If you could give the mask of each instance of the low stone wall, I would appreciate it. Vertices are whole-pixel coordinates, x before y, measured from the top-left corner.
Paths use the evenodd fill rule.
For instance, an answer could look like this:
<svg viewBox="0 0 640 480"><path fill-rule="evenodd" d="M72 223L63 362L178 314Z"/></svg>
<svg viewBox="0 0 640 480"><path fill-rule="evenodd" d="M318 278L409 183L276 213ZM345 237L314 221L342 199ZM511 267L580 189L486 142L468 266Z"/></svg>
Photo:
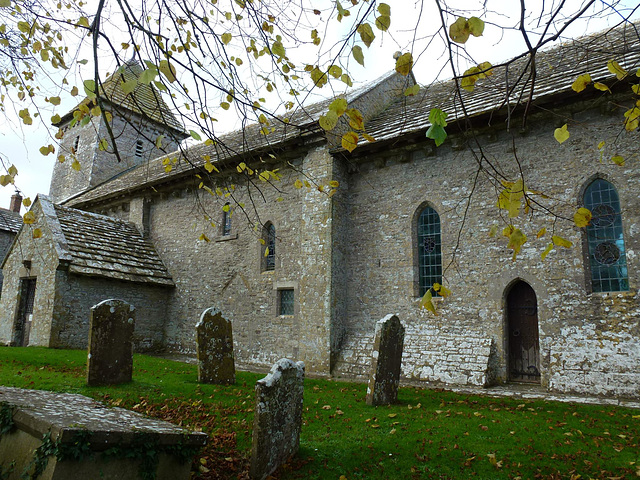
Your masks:
<svg viewBox="0 0 640 480"><path fill-rule="evenodd" d="M139 414L120 408L109 408L85 396L5 387L0 387L0 433L0 459L0 471L8 480L19 479L25 474L40 480L83 478L98 478L108 480L126 480L142 478L141 472L154 472L157 480L185 480L189 478L192 457L206 443L207 435L200 432L192 432L163 421L146 418ZM148 451L156 451L156 456L150 456Z"/></svg>

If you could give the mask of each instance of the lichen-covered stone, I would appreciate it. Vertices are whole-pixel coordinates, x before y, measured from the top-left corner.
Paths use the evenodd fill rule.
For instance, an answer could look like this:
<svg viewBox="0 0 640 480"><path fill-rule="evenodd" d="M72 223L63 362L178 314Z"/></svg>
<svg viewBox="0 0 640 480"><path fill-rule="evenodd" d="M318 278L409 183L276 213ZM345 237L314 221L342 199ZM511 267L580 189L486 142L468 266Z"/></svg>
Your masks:
<svg viewBox="0 0 640 480"><path fill-rule="evenodd" d="M366 403L371 406L388 405L396 402L401 368L405 329L396 315L388 315L376 323L375 337L372 355L372 363L366 398Z"/></svg>
<svg viewBox="0 0 640 480"><path fill-rule="evenodd" d="M231 321L223 317L222 312L215 308L209 308L202 313L200 320L196 325L196 343L198 363L198 381L202 383L223 384L235 384L235 370L232 329Z"/></svg>
<svg viewBox="0 0 640 480"><path fill-rule="evenodd" d="M130 382L132 378L133 364L133 356L132 339L135 326L135 307L121 300L111 299L102 302L91 308L90 318L87 377L88 386L109 385Z"/></svg>
<svg viewBox="0 0 640 480"><path fill-rule="evenodd" d="M253 480L263 480L297 452L299 447L301 425L302 421L304 368L304 362L294 362L288 359L281 359L274 365L267 376L256 383L256 402L253 433L253 442L250 475Z"/></svg>

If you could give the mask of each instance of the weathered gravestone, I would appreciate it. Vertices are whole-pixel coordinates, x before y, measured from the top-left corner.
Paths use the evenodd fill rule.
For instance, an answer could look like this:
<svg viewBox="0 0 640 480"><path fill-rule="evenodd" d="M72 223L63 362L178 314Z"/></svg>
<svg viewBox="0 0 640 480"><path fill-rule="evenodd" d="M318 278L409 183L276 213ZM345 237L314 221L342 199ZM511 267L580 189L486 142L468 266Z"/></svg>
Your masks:
<svg viewBox="0 0 640 480"><path fill-rule="evenodd" d="M132 378L133 362L132 338L135 325L135 307L121 300L111 299L102 302L92 307L90 315L88 355L87 382L89 386L118 384L130 382Z"/></svg>
<svg viewBox="0 0 640 480"><path fill-rule="evenodd" d="M372 367L367 390L366 403L371 406L388 405L396 402L401 366L405 329L396 315L388 315L376 323L375 338L372 356Z"/></svg>
<svg viewBox="0 0 640 480"><path fill-rule="evenodd" d="M294 362L288 359L281 359L272 367L271 371L267 376L256 383L256 402L253 432L253 440L250 477L255 480L263 480L289 459L298 451L302 418L303 398L304 362Z"/></svg>
<svg viewBox="0 0 640 480"><path fill-rule="evenodd" d="M235 384L235 370L231 321L225 319L220 311L215 308L209 308L203 312L199 321L196 325L196 342L198 365L198 381L202 383L225 384Z"/></svg>

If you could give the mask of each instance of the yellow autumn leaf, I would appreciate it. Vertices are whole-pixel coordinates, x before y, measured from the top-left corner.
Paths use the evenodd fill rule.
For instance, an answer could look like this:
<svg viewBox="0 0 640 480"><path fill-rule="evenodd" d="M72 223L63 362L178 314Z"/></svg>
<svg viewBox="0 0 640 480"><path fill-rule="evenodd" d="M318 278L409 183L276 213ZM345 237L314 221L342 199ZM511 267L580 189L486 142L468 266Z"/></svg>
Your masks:
<svg viewBox="0 0 640 480"><path fill-rule="evenodd" d="M595 82L594 85L595 88L601 91L607 91L611 93L611 91L609 87L605 84L600 82Z"/></svg>
<svg viewBox="0 0 640 480"><path fill-rule="evenodd" d="M339 182L334 180L333 180L329 182L330 187L334 188L338 188L339 184Z"/></svg>
<svg viewBox="0 0 640 480"><path fill-rule="evenodd" d="M364 57L362 49L359 45L357 45L352 48L352 54L354 58L360 65L364 66Z"/></svg>
<svg viewBox="0 0 640 480"><path fill-rule="evenodd" d="M364 118L362 114L359 110L351 108L353 109L347 109L345 113L349 118L349 124L353 129L360 130L364 130Z"/></svg>
<svg viewBox="0 0 640 480"><path fill-rule="evenodd" d="M619 166L624 166L625 164L625 160L622 156L616 155L611 158L611 161L615 164Z"/></svg>
<svg viewBox="0 0 640 480"><path fill-rule="evenodd" d="M74 159L71 166L74 170L79 171L81 170L81 165L78 161L77 159Z"/></svg>
<svg viewBox="0 0 640 480"><path fill-rule="evenodd" d="M413 66L413 58L411 53L407 52L399 56L396 60L395 71L406 77L410 73Z"/></svg>
<svg viewBox="0 0 640 480"><path fill-rule="evenodd" d="M318 122L322 129L326 131L330 131L334 129L338 122L339 118L335 111L331 110L324 115L321 115Z"/></svg>
<svg viewBox="0 0 640 480"><path fill-rule="evenodd" d="M29 197L28 197L24 199L23 199L22 203L26 208L30 207L32 202L31 201Z"/></svg>
<svg viewBox="0 0 640 480"><path fill-rule="evenodd" d="M449 28L449 36L453 42L464 44L469 39L470 33L468 27L467 19L464 17L459 17Z"/></svg>
<svg viewBox="0 0 640 480"><path fill-rule="evenodd" d="M362 23L357 27L357 31L361 39L366 46L369 47L375 38L375 35L369 23Z"/></svg>
<svg viewBox="0 0 640 480"><path fill-rule="evenodd" d="M616 75L617 79L621 80L627 76L627 72L621 67L619 63L613 60L609 60L607 64L607 67L610 72Z"/></svg>
<svg viewBox="0 0 640 480"><path fill-rule="evenodd" d="M407 96L413 96L420 92L420 86L417 84L416 84L412 86L407 88L404 92L404 95Z"/></svg>
<svg viewBox="0 0 640 480"><path fill-rule="evenodd" d="M176 70L174 66L167 60L161 60L159 63L159 70L167 79L171 83L176 82Z"/></svg>
<svg viewBox="0 0 640 480"><path fill-rule="evenodd" d="M41 238L43 235L42 230L39 228L35 228L32 233L32 237L35 239Z"/></svg>
<svg viewBox="0 0 640 480"><path fill-rule="evenodd" d="M23 215L23 222L28 225L36 223L35 222L35 214L31 211L27 212Z"/></svg>
<svg viewBox="0 0 640 480"><path fill-rule="evenodd" d="M269 253L269 248L268 246L265 248L264 255L265 258L268 257Z"/></svg>
<svg viewBox="0 0 640 480"><path fill-rule="evenodd" d="M575 81L573 83L571 87L575 92L580 92L586 89L587 85L591 83L591 76L587 73L577 77Z"/></svg>
<svg viewBox="0 0 640 480"><path fill-rule="evenodd" d="M210 242L210 239L203 233L202 233L199 238L200 241Z"/></svg>
<svg viewBox="0 0 640 480"><path fill-rule="evenodd" d="M577 227L582 228L588 226L590 223L592 218L592 214L590 210L581 206L574 215L574 222Z"/></svg>
<svg viewBox="0 0 640 480"><path fill-rule="evenodd" d="M542 253L541 256L541 260L544 260L549 253L553 250L553 243L549 243L546 248Z"/></svg>
<svg viewBox="0 0 640 480"><path fill-rule="evenodd" d="M419 304L419 308L428 310L434 314L437 314L435 306L433 303L432 298L432 294L430 289L428 289L421 299Z"/></svg>
<svg viewBox="0 0 640 480"><path fill-rule="evenodd" d="M303 182L299 179L297 179L294 184L295 188L299 189L302 188L303 184Z"/></svg>
<svg viewBox="0 0 640 480"><path fill-rule="evenodd" d="M543 227L543 228L539 230L536 236L536 238L540 238L546 234L546 227Z"/></svg>
<svg viewBox="0 0 640 480"><path fill-rule="evenodd" d="M562 127L555 129L554 134L554 138L561 144L567 140L570 136L570 134L568 130L567 124L564 124Z"/></svg>
<svg viewBox="0 0 640 480"><path fill-rule="evenodd" d="M552 237L552 241L554 245L563 247L567 248L571 248L573 244L572 243L572 242L567 240L562 237L555 235L553 236Z"/></svg>
<svg viewBox="0 0 640 480"><path fill-rule="evenodd" d="M54 96L56 97L49 97L49 102L53 105L60 105L60 101L61 101L59 96Z"/></svg>
<svg viewBox="0 0 640 480"><path fill-rule="evenodd" d="M514 229L509 238L508 248L510 248L514 251L512 260L515 261L516 255L520 252L521 248L527 240L526 235L518 228Z"/></svg>
<svg viewBox="0 0 640 480"><path fill-rule="evenodd" d="M365 132L362 133L363 138L369 142L374 142L376 141L375 138Z"/></svg>
<svg viewBox="0 0 640 480"><path fill-rule="evenodd" d="M490 237L494 237L497 233L499 228L497 224L493 224L490 229L489 231L489 235Z"/></svg>
<svg viewBox="0 0 640 480"><path fill-rule="evenodd" d="M333 111L339 117L345 113L347 109L348 104L346 98L338 97L331 102L328 108L329 111Z"/></svg>
<svg viewBox="0 0 640 480"><path fill-rule="evenodd" d="M220 38L224 45L228 45L231 42L232 38L232 34L230 33L223 33Z"/></svg>
<svg viewBox="0 0 640 480"><path fill-rule="evenodd" d="M606 145L605 141L602 141L598 143L597 148L600 150Z"/></svg>
<svg viewBox="0 0 640 480"><path fill-rule="evenodd" d="M358 142L358 136L354 131L349 131L342 136L341 143L343 148L351 153L357 146Z"/></svg>

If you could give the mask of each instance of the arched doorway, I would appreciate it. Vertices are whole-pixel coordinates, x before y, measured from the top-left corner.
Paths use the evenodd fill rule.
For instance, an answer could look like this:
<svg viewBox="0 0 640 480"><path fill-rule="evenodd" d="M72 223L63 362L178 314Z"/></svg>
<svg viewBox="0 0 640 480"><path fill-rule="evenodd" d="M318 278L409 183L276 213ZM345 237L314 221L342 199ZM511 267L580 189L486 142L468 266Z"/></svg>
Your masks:
<svg viewBox="0 0 640 480"><path fill-rule="evenodd" d="M508 361L508 372L509 380L515 382L540 383L540 356L537 309L537 300L536 295L532 287L524 281L517 281L510 289L506 299L507 309Z"/></svg>

